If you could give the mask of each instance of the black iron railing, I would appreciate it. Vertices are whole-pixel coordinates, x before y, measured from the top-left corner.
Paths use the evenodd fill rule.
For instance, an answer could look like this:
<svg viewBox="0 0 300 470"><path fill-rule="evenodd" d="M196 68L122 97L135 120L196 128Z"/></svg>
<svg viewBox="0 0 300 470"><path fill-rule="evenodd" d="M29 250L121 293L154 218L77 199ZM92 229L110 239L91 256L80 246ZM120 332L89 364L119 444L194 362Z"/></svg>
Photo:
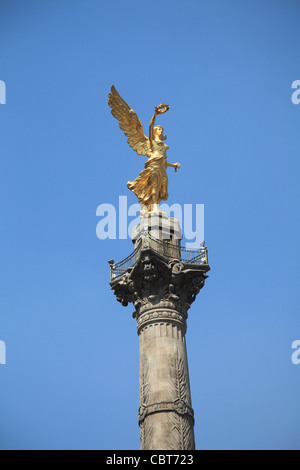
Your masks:
<svg viewBox="0 0 300 470"><path fill-rule="evenodd" d="M148 233L148 235L140 239L136 248L129 256L119 263L115 264L113 260L109 261L110 267L110 277L111 281L125 274L128 269L134 265L140 255L140 251L144 249L151 249L164 257L170 259L177 259L183 263L202 265L208 265L207 247L203 245L198 249L193 249L179 246L180 244L172 243L166 240L160 240L155 238Z"/></svg>
<svg viewBox="0 0 300 470"><path fill-rule="evenodd" d="M132 267L139 256L139 253L142 247L142 239L141 239L133 253L132 253L126 258L120 262L115 264L113 259L109 261L110 267L110 276L111 280L112 280L121 276L131 267Z"/></svg>
<svg viewBox="0 0 300 470"><path fill-rule="evenodd" d="M149 233L149 242L150 248L168 258L175 259L179 259L182 263L199 264L208 264L207 247L203 244L199 249L195 249L183 247L178 244L172 243L166 240L159 240L153 237Z"/></svg>

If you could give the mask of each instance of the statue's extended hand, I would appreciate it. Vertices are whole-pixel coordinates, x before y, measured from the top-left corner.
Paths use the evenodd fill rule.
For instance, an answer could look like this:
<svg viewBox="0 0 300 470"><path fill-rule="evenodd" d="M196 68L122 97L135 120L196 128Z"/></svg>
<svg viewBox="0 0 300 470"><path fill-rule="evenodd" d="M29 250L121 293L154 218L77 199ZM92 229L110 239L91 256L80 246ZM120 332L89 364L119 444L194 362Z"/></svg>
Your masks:
<svg viewBox="0 0 300 470"><path fill-rule="evenodd" d="M174 164L175 170L175 172L177 172L177 168L178 169L182 166L178 163L176 163Z"/></svg>

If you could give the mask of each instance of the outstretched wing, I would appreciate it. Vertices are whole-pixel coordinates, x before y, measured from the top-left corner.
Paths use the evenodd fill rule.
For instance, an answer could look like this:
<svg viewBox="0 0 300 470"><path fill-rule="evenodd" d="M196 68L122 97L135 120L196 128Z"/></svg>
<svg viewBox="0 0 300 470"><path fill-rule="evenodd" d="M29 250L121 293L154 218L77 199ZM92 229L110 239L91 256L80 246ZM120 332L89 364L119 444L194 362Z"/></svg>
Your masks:
<svg viewBox="0 0 300 470"><path fill-rule="evenodd" d="M131 148L136 151L140 155L151 156L150 140L144 135L143 128L142 124L136 113L122 98L117 91L113 85L111 91L108 96L109 97L108 102L109 105L112 109L111 113L119 122L119 126L124 132L128 139L127 141Z"/></svg>

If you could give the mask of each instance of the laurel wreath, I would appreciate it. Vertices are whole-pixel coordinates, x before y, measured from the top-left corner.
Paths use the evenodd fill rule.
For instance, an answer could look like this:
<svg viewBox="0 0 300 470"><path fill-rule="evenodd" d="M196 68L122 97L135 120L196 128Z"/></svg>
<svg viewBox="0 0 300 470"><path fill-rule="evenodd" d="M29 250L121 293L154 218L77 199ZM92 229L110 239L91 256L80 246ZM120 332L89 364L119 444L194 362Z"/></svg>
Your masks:
<svg viewBox="0 0 300 470"><path fill-rule="evenodd" d="M158 114L163 114L169 110L170 106L166 104L161 104L157 106L155 106L155 112Z"/></svg>

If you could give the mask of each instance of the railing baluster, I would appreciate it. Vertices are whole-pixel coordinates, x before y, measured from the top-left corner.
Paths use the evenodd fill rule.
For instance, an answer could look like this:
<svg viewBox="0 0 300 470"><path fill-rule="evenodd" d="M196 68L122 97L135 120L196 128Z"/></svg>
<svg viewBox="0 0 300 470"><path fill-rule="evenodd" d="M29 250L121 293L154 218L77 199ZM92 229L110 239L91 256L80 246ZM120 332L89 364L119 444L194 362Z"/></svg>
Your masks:
<svg viewBox="0 0 300 470"><path fill-rule="evenodd" d="M167 258L173 259L176 253L179 253L180 262L194 264L208 264L207 247L202 245L199 249L191 249L166 241L159 240L153 237L152 237L150 233L145 238L141 238L137 247L132 254L119 263L115 264L113 260L109 260L111 277L111 281L123 275L129 268L133 266L137 259L137 255L141 249L151 249Z"/></svg>

